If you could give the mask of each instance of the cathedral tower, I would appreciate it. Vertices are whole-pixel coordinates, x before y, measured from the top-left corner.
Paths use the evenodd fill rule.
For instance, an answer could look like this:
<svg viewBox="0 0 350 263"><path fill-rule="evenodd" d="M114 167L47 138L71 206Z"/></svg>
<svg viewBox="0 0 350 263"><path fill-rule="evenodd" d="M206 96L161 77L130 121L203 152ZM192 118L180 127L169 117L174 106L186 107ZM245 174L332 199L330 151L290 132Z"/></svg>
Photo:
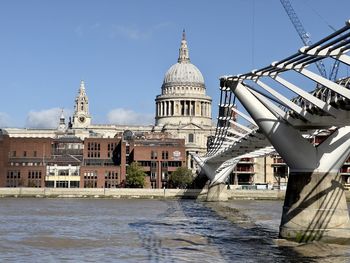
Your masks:
<svg viewBox="0 0 350 263"><path fill-rule="evenodd" d="M88 127L91 123L91 117L89 113L89 107L88 98L86 94L84 81L82 80L80 84L80 86L78 94L75 100L74 113L73 117L72 128L84 128Z"/></svg>

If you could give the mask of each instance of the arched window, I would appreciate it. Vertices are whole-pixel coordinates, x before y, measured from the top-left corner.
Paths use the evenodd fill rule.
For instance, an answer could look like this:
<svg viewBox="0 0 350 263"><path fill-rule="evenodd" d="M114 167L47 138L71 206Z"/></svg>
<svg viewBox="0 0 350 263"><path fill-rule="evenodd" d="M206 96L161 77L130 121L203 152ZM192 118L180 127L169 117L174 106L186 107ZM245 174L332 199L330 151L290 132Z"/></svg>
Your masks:
<svg viewBox="0 0 350 263"><path fill-rule="evenodd" d="M194 141L194 134L190 133L188 136L188 141L189 143L193 143Z"/></svg>

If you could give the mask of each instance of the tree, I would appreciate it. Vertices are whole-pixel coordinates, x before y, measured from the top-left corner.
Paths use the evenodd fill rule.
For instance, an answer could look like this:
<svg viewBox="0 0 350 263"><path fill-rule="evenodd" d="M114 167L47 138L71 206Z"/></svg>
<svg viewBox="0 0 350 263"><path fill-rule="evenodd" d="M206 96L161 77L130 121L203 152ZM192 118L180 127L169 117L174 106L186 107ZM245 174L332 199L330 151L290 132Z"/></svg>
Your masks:
<svg viewBox="0 0 350 263"><path fill-rule="evenodd" d="M132 162L127 168L126 182L126 186L132 188L143 188L145 184L145 179L146 173L145 173L137 162Z"/></svg>
<svg viewBox="0 0 350 263"><path fill-rule="evenodd" d="M169 183L170 187L177 188L182 188L180 189L186 188L191 184L193 180L192 171L189 169L185 167L179 167L173 172L172 172L169 178Z"/></svg>

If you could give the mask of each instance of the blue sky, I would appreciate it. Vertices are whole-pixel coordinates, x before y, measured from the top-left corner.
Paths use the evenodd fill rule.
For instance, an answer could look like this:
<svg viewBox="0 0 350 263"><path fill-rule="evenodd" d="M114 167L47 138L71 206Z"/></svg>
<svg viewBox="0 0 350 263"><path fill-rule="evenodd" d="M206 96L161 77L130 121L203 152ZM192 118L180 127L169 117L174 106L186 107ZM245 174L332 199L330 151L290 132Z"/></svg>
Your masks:
<svg viewBox="0 0 350 263"><path fill-rule="evenodd" d="M296 52L303 45L295 30L278 0L176 0L130 1L104 0L62 0L58 1L42 0L2 0L0 4L0 126L31 127L54 127L58 121L55 117L60 108L64 108L67 115L72 113L74 101L81 79L85 80L93 123L152 123L155 109L154 98L159 94L164 75L168 68L176 62L183 28L186 29L191 61L199 68L204 76L208 93L213 99L213 118L216 118L218 99L218 79L221 75L244 73L255 68L259 68ZM332 32L327 23L338 29L349 19L350 2L346 0L293 0L292 3L299 17L314 42Z"/></svg>

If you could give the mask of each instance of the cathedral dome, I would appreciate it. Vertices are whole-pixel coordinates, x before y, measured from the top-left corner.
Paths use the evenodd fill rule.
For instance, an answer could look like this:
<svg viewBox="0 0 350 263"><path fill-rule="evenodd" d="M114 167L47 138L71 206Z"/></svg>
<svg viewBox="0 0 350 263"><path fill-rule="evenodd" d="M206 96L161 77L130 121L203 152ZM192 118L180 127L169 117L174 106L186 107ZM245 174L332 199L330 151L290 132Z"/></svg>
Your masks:
<svg viewBox="0 0 350 263"><path fill-rule="evenodd" d="M199 70L196 66L188 62L189 63L183 63L179 62L170 67L170 69L166 72L163 83L165 84L170 83L197 83L204 84L204 80L203 76Z"/></svg>
<svg viewBox="0 0 350 263"><path fill-rule="evenodd" d="M161 89L161 94L157 96L155 100L156 104L156 115L155 120L156 126L161 126L165 129L172 127L177 129L180 127L195 127L193 125L200 127L211 126L211 105L212 101L210 97L206 95L205 85L203 76L197 67L190 62L189 53L186 40L185 31L183 31L182 39L177 63L171 66L165 75Z"/></svg>
<svg viewBox="0 0 350 263"><path fill-rule="evenodd" d="M171 84L176 83L193 83L200 84L204 85L204 79L202 74L197 67L190 62L189 55L186 38L185 36L185 32L183 32L183 38L182 36L181 46L179 50L179 54L178 63L172 65L166 73L164 78L163 85Z"/></svg>

